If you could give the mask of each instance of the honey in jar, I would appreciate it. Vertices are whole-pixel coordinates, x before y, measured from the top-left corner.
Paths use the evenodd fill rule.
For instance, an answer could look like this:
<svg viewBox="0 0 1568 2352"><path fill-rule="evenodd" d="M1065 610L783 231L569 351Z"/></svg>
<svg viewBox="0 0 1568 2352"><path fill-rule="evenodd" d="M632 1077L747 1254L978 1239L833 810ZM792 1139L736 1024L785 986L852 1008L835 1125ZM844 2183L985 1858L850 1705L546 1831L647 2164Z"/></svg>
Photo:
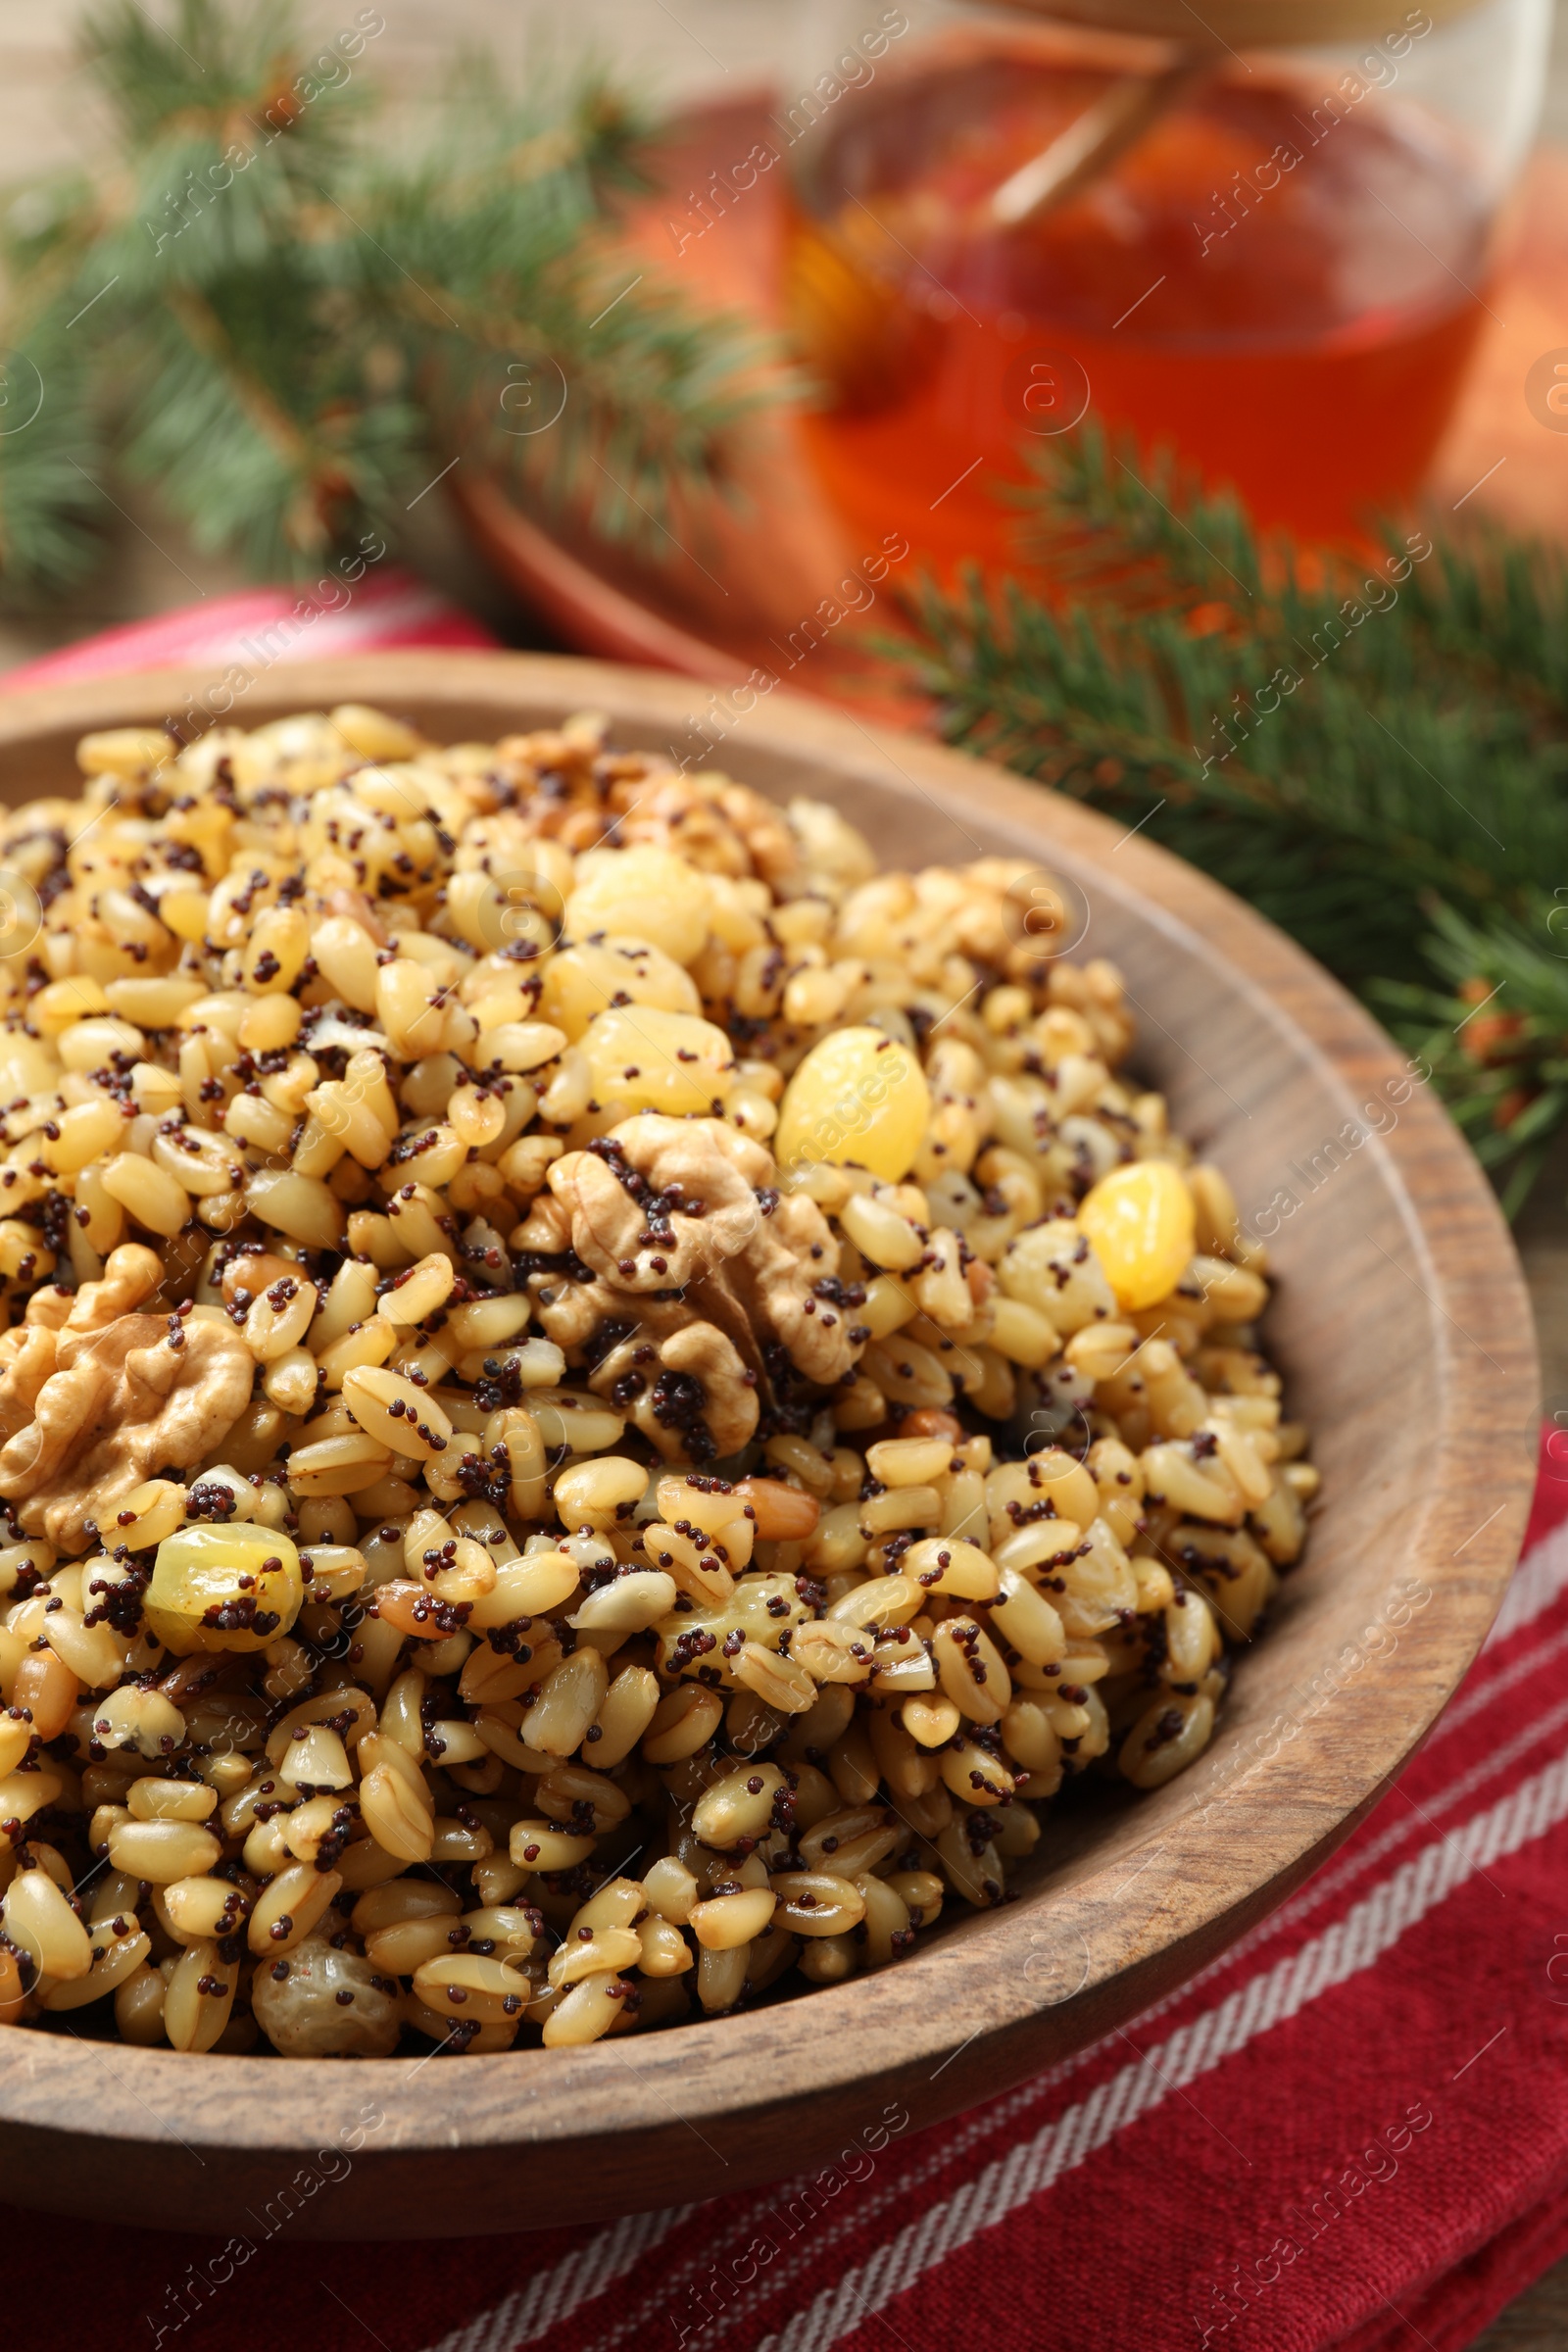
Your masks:
<svg viewBox="0 0 1568 2352"><path fill-rule="evenodd" d="M1453 38L1418 8L1393 10L1381 38L1322 60L1264 50L1205 60L1123 152L1074 195L1009 226L995 219L995 192L1128 74L1102 42L1031 27L952 28L886 74L797 158L787 264L792 318L823 396L806 423L815 463L834 503L862 533L898 525L945 572L967 557L998 567L1015 559L1017 517L997 487L1026 478L1024 453L1091 415L1149 449L1166 443L1214 484L1233 483L1260 521L1320 540L1350 540L1419 489L1487 319L1497 171L1472 129L1416 97L1423 43Z"/></svg>

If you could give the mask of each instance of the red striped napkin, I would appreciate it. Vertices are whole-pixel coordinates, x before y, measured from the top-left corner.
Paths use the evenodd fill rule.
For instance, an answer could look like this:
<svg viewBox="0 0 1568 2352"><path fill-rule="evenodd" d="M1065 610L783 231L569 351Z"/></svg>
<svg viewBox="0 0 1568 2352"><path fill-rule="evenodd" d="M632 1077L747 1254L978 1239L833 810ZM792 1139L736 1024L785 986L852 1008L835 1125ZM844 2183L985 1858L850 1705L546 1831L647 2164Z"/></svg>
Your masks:
<svg viewBox="0 0 1568 2352"><path fill-rule="evenodd" d="M760 2191L576 2230L393 2248L292 2243L286 2222L235 2261L234 2242L91 2228L92 2339L197 2352L286 2341L319 2352L941 2352L976 2340L997 2352L1461 2352L1503 2305L1568 2249L1568 1451L1549 1431L1526 1553L1481 1659L1402 1781L1321 1873L1229 1954L1123 2032L1004 2097L925 2133L878 2115L832 2168ZM8 2335L39 2352L74 2352L88 2325L70 2283L82 2277L83 2225L0 2210L8 2261ZM130 665L123 631L105 667ZM189 645L140 659L190 660Z"/></svg>

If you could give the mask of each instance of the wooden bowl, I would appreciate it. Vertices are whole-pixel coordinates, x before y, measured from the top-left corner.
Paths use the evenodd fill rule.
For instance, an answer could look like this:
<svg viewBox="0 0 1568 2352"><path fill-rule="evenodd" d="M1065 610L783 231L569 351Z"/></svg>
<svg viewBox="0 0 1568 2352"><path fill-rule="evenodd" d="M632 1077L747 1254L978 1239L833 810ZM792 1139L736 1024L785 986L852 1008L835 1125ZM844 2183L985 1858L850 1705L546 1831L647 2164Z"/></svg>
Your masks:
<svg viewBox="0 0 1568 2352"><path fill-rule="evenodd" d="M1270 1339L1293 1411L1312 1424L1324 1487L1305 1562L1287 1579L1271 1627L1241 1665L1211 1748L1191 1770L1150 1797L1103 1788L1055 1807L1017 1902L954 1921L899 1967L762 2010L576 2050L355 2064L185 2056L27 2030L0 2034L0 2196L111 2221L224 2230L244 2225L318 2148L352 2147L352 2170L290 2225L303 2236L389 2236L514 2230L706 2197L821 2163L893 2101L925 2125L1000 2091L1118 2027L1210 1960L1302 1882L1373 1804L1454 1690L1487 1630L1515 1558L1533 1482L1537 1387L1530 1316L1513 1250L1486 1182L1444 1112L1362 1010L1289 940L1195 870L1080 808L968 760L779 695L736 717L713 761L780 800L799 792L836 800L899 867L1000 852L1040 860L1077 883L1089 912L1085 950L1119 961L1141 1017L1140 1066L1170 1096L1175 1121L1229 1172L1248 1220L1276 1230ZM403 653L272 669L235 703L244 723L352 698L410 714L437 739L483 739L587 708L608 711L621 743L696 750L693 688L664 676L553 658ZM0 699L0 792L9 800L70 787L73 739L89 726L155 720L209 693L211 678L167 672Z"/></svg>

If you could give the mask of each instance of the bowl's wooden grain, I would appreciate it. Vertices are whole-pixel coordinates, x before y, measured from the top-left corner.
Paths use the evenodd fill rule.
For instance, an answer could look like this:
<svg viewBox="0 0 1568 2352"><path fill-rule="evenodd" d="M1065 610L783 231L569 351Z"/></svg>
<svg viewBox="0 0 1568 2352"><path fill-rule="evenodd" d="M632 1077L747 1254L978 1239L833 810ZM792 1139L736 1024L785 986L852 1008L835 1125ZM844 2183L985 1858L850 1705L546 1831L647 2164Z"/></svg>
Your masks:
<svg viewBox="0 0 1568 2352"><path fill-rule="evenodd" d="M1537 1382L1529 1311L1510 1243L1476 1164L1424 1087L1398 1102L1401 1060L1362 1011L1291 942L1195 871L1091 813L982 765L778 696L739 719L713 761L774 795L835 798L899 866L998 851L1037 858L1077 880L1090 907L1087 947L1122 963L1141 1016L1143 1066L1171 1096L1175 1120L1228 1170L1249 1218L1288 1190L1300 1205L1278 1220L1271 1334L1293 1410L1314 1424L1325 1492L1305 1564L1288 1580L1273 1627L1241 1668L1211 1750L1153 1797L1058 1810L1018 1903L957 1924L897 1969L765 2010L636 2040L444 2063L197 2059L24 2030L0 2036L0 2194L24 2204L153 2225L224 2229L267 2207L315 2149L348 2145L353 2170L292 2221L297 2233L338 2236L487 2231L595 2217L736 2188L824 2160L897 2102L925 2124L998 2091L1110 2030L1209 1960L1298 1885L1371 1806L1453 1690L1486 1631L1516 1554L1533 1479ZM449 740L491 736L586 707L608 710L621 742L693 748L694 689L670 678L556 659L404 653L272 670L239 699L243 722L349 699L383 703ZM86 727L178 712L215 681L172 672L0 699L0 798L70 789L72 742ZM1349 1143L1363 1104L1383 1132Z"/></svg>

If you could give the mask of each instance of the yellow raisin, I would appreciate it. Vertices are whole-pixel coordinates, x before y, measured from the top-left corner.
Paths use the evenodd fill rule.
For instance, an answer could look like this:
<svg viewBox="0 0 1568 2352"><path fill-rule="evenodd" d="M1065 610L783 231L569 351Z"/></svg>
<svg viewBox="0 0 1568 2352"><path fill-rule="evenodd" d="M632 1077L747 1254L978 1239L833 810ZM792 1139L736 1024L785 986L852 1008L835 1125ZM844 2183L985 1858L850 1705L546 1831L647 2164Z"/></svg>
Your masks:
<svg viewBox="0 0 1568 2352"><path fill-rule="evenodd" d="M264 1526L245 1524L229 1527L192 1525L166 1539L159 1546L144 1607L147 1625L156 1638L177 1655L202 1650L250 1651L262 1649L290 1631L302 1604L305 1589L297 1548L284 1535Z"/></svg>
<svg viewBox="0 0 1568 2352"><path fill-rule="evenodd" d="M606 1009L631 1004L700 1016L702 1000L691 975L661 949L642 939L617 937L601 942L581 944L556 953L545 967L539 1016L562 1029L572 1042L580 1040L592 1020Z"/></svg>
<svg viewBox="0 0 1568 2352"><path fill-rule="evenodd" d="M932 1108L927 1081L912 1052L878 1028L858 1025L828 1034L807 1054L786 1088L773 1146L778 1164L785 1170L813 1163L859 1164L886 1181L898 1182L909 1171L923 1140Z"/></svg>
<svg viewBox="0 0 1568 2352"><path fill-rule="evenodd" d="M622 849L593 848L577 859L573 891L564 910L564 931L569 942L592 941L600 934L646 940L683 966L693 961L707 942L709 894L704 875L673 853L655 845L638 843Z"/></svg>
<svg viewBox="0 0 1568 2352"><path fill-rule="evenodd" d="M690 1014L643 1004L600 1012L589 1024L581 1042L593 1073L594 1099L603 1103L651 1108L674 1116L710 1112L735 1085L734 1054L728 1039L716 1026Z"/></svg>
<svg viewBox="0 0 1568 2352"><path fill-rule="evenodd" d="M1168 1161L1151 1159L1118 1167L1093 1188L1080 1206L1077 1222L1090 1242L1121 1309L1139 1311L1167 1298L1192 1260L1195 1248L1195 1212L1192 1195L1181 1173Z"/></svg>

